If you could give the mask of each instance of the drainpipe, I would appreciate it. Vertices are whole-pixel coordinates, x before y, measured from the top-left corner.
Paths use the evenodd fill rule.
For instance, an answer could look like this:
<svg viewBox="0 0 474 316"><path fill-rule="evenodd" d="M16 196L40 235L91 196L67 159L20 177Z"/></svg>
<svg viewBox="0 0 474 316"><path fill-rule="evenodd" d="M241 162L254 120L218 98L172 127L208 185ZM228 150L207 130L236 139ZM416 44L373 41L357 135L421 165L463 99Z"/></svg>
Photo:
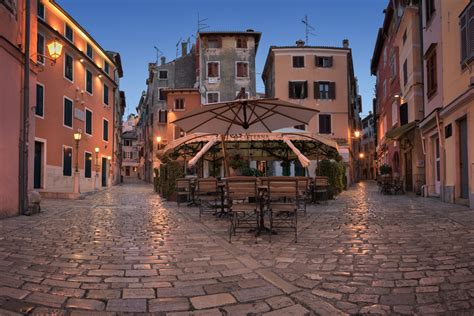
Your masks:
<svg viewBox="0 0 474 316"><path fill-rule="evenodd" d="M19 197L19 202L20 214L26 214L28 211L28 150L29 128L29 91L30 69L30 6L30 0L25 0L25 47L24 54L23 99L23 106L21 120L20 145L20 152Z"/></svg>

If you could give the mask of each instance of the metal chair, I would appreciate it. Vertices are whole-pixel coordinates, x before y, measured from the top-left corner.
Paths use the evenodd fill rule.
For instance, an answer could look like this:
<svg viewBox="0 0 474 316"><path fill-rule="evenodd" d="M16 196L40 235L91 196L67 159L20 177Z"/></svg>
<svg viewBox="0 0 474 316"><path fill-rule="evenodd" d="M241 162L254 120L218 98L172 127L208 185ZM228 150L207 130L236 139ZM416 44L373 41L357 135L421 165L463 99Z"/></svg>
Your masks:
<svg viewBox="0 0 474 316"><path fill-rule="evenodd" d="M270 221L270 230L273 231L273 228L288 229L295 232L295 244L297 241L297 219L299 198L298 189L298 181L295 177L287 179L269 178L268 181L268 206ZM271 240L271 233L270 235L270 242Z"/></svg>
<svg viewBox="0 0 474 316"><path fill-rule="evenodd" d="M227 200L229 204L229 242L231 243L232 234L235 235L238 228L254 229L258 229L259 221L258 222L259 207L257 195L257 179L254 177L233 177L225 179Z"/></svg>
<svg viewBox="0 0 474 316"><path fill-rule="evenodd" d="M217 185L217 178L201 178L197 180L196 189L196 193L197 201L199 205L199 215L200 219L206 209L214 210L217 205L218 198Z"/></svg>
<svg viewBox="0 0 474 316"><path fill-rule="evenodd" d="M298 179L297 180L298 196L298 211L304 212L305 217L307 213L307 209L306 209L309 198L309 193L310 179L307 177L299 176L294 178Z"/></svg>
<svg viewBox="0 0 474 316"><path fill-rule="evenodd" d="M316 176L314 179L314 190L313 192L315 196L315 200L316 200L316 196L319 196L321 201L325 201L327 205L328 204L329 196L329 181L328 177L322 176Z"/></svg>
<svg viewBox="0 0 474 316"><path fill-rule="evenodd" d="M175 185L176 189L177 199L178 208L180 205L181 201L181 197L185 196L186 198L186 203L189 199L190 195L190 179L181 178L180 179L176 179Z"/></svg>

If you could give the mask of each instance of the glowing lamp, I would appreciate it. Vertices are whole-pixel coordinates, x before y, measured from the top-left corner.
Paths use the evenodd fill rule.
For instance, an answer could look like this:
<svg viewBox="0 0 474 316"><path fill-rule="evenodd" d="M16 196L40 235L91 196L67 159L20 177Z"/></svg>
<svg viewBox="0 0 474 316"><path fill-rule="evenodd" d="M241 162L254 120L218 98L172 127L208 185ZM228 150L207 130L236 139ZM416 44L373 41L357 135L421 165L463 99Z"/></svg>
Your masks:
<svg viewBox="0 0 474 316"><path fill-rule="evenodd" d="M365 153L359 153L359 158L363 159L365 155L363 154Z"/></svg>
<svg viewBox="0 0 474 316"><path fill-rule="evenodd" d="M156 137L157 143L161 143L162 138L160 137L162 136L158 136Z"/></svg>
<svg viewBox="0 0 474 316"><path fill-rule="evenodd" d="M81 140L82 134L83 133L77 132L75 133L74 134L74 140L79 141Z"/></svg>
<svg viewBox="0 0 474 316"><path fill-rule="evenodd" d="M47 45L49 54L53 60L54 60L58 59L61 55L63 46L56 38L54 41Z"/></svg>
<svg viewBox="0 0 474 316"><path fill-rule="evenodd" d="M97 154L99 152L99 148L98 147L94 147L96 148L94 149Z"/></svg>
<svg viewBox="0 0 474 316"><path fill-rule="evenodd" d="M360 131L356 130L354 133L355 138L359 138L360 136Z"/></svg>

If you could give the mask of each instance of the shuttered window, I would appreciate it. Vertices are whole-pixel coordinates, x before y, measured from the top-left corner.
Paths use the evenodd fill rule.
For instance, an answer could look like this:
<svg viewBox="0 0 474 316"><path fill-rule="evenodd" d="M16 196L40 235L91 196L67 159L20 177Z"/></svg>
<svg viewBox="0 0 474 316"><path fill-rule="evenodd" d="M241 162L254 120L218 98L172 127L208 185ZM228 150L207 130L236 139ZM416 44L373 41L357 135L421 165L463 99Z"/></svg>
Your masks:
<svg viewBox="0 0 474 316"><path fill-rule="evenodd" d="M103 90L103 100L104 104L109 105L109 87L105 84L104 83Z"/></svg>
<svg viewBox="0 0 474 316"><path fill-rule="evenodd" d="M45 8L43 3L41 2L43 1L37 1L37 14L38 18L42 19L43 21L45 18Z"/></svg>
<svg viewBox="0 0 474 316"><path fill-rule="evenodd" d="M207 102L208 104L212 103L216 103L219 102L219 93L217 92L208 92L207 95Z"/></svg>
<svg viewBox="0 0 474 316"><path fill-rule="evenodd" d="M461 46L461 62L463 66L471 61L474 56L474 2L471 1L469 5L465 8L460 16L460 24Z"/></svg>
<svg viewBox="0 0 474 316"><path fill-rule="evenodd" d="M236 48L247 48L247 38L243 37L238 37L236 40Z"/></svg>
<svg viewBox="0 0 474 316"><path fill-rule="evenodd" d="M293 68L304 68L304 56L293 56Z"/></svg>
<svg viewBox="0 0 474 316"><path fill-rule="evenodd" d="M104 141L108 141L109 139L109 122L105 119L103 119L103 139Z"/></svg>
<svg viewBox="0 0 474 316"><path fill-rule="evenodd" d="M185 102L183 98L178 98L174 100L174 109L177 110L184 110L185 108Z"/></svg>
<svg viewBox="0 0 474 316"><path fill-rule="evenodd" d="M407 64L407 60L406 58L403 64L403 86L406 86L408 79L408 73Z"/></svg>
<svg viewBox="0 0 474 316"><path fill-rule="evenodd" d="M39 33L37 33L37 62L43 64L44 64L45 46L45 39L43 35Z"/></svg>
<svg viewBox="0 0 474 316"><path fill-rule="evenodd" d="M333 57L331 56L315 56L315 63L316 67L327 68L329 68L333 66Z"/></svg>
<svg viewBox="0 0 474 316"><path fill-rule="evenodd" d="M244 78L249 77L248 64L248 62L237 62L236 65L236 76L240 78Z"/></svg>
<svg viewBox="0 0 474 316"><path fill-rule="evenodd" d="M324 134L331 134L331 115L329 114L319 114L319 133Z"/></svg>
<svg viewBox="0 0 474 316"><path fill-rule="evenodd" d="M425 0L425 13L426 23L428 23L431 19L435 11L435 9L434 0Z"/></svg>
<svg viewBox="0 0 474 316"><path fill-rule="evenodd" d="M64 75L68 80L73 81L73 75L74 71L73 66L73 59L70 55L66 54L65 53L65 58Z"/></svg>
<svg viewBox="0 0 474 316"><path fill-rule="evenodd" d="M65 126L70 127L72 128L73 124L72 120L73 116L73 104L71 100L69 99L64 98L63 123Z"/></svg>
<svg viewBox="0 0 474 316"><path fill-rule="evenodd" d="M69 26L66 22L65 27L65 37L72 43L74 38L74 34L72 29L71 26Z"/></svg>
<svg viewBox="0 0 474 316"><path fill-rule="evenodd" d="M91 94L93 93L92 75L92 72L86 69L86 91Z"/></svg>
<svg viewBox="0 0 474 316"><path fill-rule="evenodd" d="M303 99L307 98L307 81L290 81L289 84L289 98L294 99Z"/></svg>
<svg viewBox="0 0 474 316"><path fill-rule="evenodd" d="M84 174L85 178L91 178L92 164L92 154L87 152L85 152L84 169Z"/></svg>
<svg viewBox="0 0 474 316"><path fill-rule="evenodd" d="M85 111L86 117L85 130L86 134L92 135L92 112L90 110L86 109Z"/></svg>
<svg viewBox="0 0 474 316"><path fill-rule="evenodd" d="M71 176L72 174L72 148L70 147L63 147L63 176Z"/></svg>
<svg viewBox="0 0 474 316"><path fill-rule="evenodd" d="M428 97L430 97L437 92L437 69L436 58L437 60L436 48L435 46L431 46L427 53L425 57L426 61L426 73L427 79L426 86L427 88L426 92Z"/></svg>
<svg viewBox="0 0 474 316"><path fill-rule="evenodd" d="M208 78L218 78L220 73L219 70L219 63L217 62L208 62L207 65L207 70Z"/></svg>
<svg viewBox="0 0 474 316"><path fill-rule="evenodd" d="M332 100L336 98L336 89L335 82L332 82L321 81L317 82L314 82L314 99Z"/></svg>
<svg viewBox="0 0 474 316"><path fill-rule="evenodd" d="M160 110L158 113L158 118L159 118L158 122L161 123L167 123L167 111L165 110Z"/></svg>
<svg viewBox="0 0 474 316"><path fill-rule="evenodd" d="M36 87L36 102L35 113L37 116L44 117L44 86L37 84Z"/></svg>
<svg viewBox="0 0 474 316"><path fill-rule="evenodd" d="M86 54L91 60L93 57L93 50L92 46L88 43L86 45Z"/></svg>
<svg viewBox="0 0 474 316"><path fill-rule="evenodd" d="M208 37L210 38L206 38L208 39L204 41L205 47L210 49L221 48L222 44L221 38L219 37Z"/></svg>

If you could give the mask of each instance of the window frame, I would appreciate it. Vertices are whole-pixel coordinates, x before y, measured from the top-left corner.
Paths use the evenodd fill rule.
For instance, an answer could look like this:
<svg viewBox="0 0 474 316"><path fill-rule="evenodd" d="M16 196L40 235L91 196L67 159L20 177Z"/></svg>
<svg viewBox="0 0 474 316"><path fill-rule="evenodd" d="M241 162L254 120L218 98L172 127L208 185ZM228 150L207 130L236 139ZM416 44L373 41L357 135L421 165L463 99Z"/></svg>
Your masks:
<svg viewBox="0 0 474 316"><path fill-rule="evenodd" d="M86 151L84 151L84 178L92 179L93 163L93 157L92 152ZM87 171L86 164L87 160L88 162L87 155L87 154L89 154L91 159L88 161L92 162L90 164L90 174L88 177L86 172Z"/></svg>
<svg viewBox="0 0 474 316"><path fill-rule="evenodd" d="M89 95L93 96L93 75L92 71L91 71L87 68L85 68L85 90ZM90 74L91 82L90 80L90 85L91 91L88 90L88 73Z"/></svg>
<svg viewBox="0 0 474 316"><path fill-rule="evenodd" d="M85 108L85 113L84 130L86 135L93 136L93 112L90 108L86 107ZM87 112L90 112L91 114L91 123L90 130L91 128L91 133L88 133L87 130Z"/></svg>
<svg viewBox="0 0 474 316"><path fill-rule="evenodd" d="M166 110L159 110L158 113L158 124L167 124L167 117L168 111ZM162 117L164 117L165 118L163 122L162 120ZM164 112L164 116L162 116L162 112L163 114Z"/></svg>
<svg viewBox="0 0 474 316"><path fill-rule="evenodd" d="M183 97L179 98L174 98L173 103L173 110L176 111L185 111L185 98L181 98ZM177 101L182 101L182 108L178 108L176 107Z"/></svg>
<svg viewBox="0 0 474 316"><path fill-rule="evenodd" d="M108 75L110 76L110 65L108 61L104 59L104 72Z"/></svg>
<svg viewBox="0 0 474 316"><path fill-rule="evenodd" d="M73 56L67 53L65 53L64 56L64 60L63 65L64 63L63 71L63 75L64 79L65 79L71 83L74 83L74 60ZM66 74L67 62L68 56L71 60L71 75L72 79L68 78Z"/></svg>
<svg viewBox="0 0 474 316"><path fill-rule="evenodd" d="M219 103L220 101L220 92L218 91L207 91L206 94L206 104L212 104ZM217 102L209 102L209 94L217 94Z"/></svg>
<svg viewBox="0 0 474 316"><path fill-rule="evenodd" d="M168 70L158 70L158 79L161 80L168 80ZM166 78L162 78L161 75L161 73L166 73Z"/></svg>
<svg viewBox="0 0 474 316"><path fill-rule="evenodd" d="M425 55L426 79L426 95L429 99L436 94L438 86L437 74L438 70L437 59L437 45L431 45Z"/></svg>
<svg viewBox="0 0 474 316"><path fill-rule="evenodd" d="M38 118L44 119L45 111L45 85L37 81L36 84L36 97L35 112L35 116ZM42 104L42 115L37 114L37 100L38 102L37 94L38 89L37 91L38 86L41 86L43 91Z"/></svg>
<svg viewBox="0 0 474 316"><path fill-rule="evenodd" d="M64 22L64 38L70 42L70 43L74 44L74 31L72 27L66 22ZM67 35L67 29L70 29L71 31L71 37L70 39Z"/></svg>
<svg viewBox="0 0 474 316"><path fill-rule="evenodd" d="M103 118L102 121L102 139L103 141L108 143L109 141L109 120L105 118ZM105 128L105 122L107 122L107 128ZM105 131L107 131L107 135L105 135ZM104 136L107 136L107 138L106 140Z"/></svg>
<svg viewBox="0 0 474 316"><path fill-rule="evenodd" d="M318 68L332 68L334 64L334 60L333 56L323 56L315 55L315 67ZM328 61L328 64L325 64L325 61ZM321 61L321 65L320 66L319 61Z"/></svg>
<svg viewBox="0 0 474 316"><path fill-rule="evenodd" d="M332 126L333 124L332 119L332 115L329 113L318 113L318 134L329 135L333 134L332 133ZM323 116L328 116L329 118L329 131L328 133L324 132L321 132L321 121L320 117Z"/></svg>
<svg viewBox="0 0 474 316"><path fill-rule="evenodd" d="M290 99L299 100L303 100L308 98L308 85L307 80L291 80L289 81L288 90L289 88L288 94L288 98ZM303 85L303 90L302 88L303 96L301 97L296 97L296 94L293 94L293 97L291 97L291 93L290 86L292 84L297 84L295 83L299 83ZM294 87L293 90L295 90ZM307 89L304 89L305 88Z"/></svg>
<svg viewBox="0 0 474 316"><path fill-rule="evenodd" d="M94 54L92 45L88 42L86 42L86 56L91 60L93 60L93 56ZM90 56L89 53L89 48L90 50Z"/></svg>
<svg viewBox="0 0 474 316"><path fill-rule="evenodd" d="M436 11L434 0L425 0L424 13L425 11L425 21L426 27L431 22Z"/></svg>
<svg viewBox="0 0 474 316"><path fill-rule="evenodd" d="M248 61L236 61L235 64L235 77L238 79L246 79L250 78L250 70L249 66L250 66ZM239 64L243 64L247 65L246 68L246 76L238 76L238 66Z"/></svg>
<svg viewBox="0 0 474 316"><path fill-rule="evenodd" d="M74 150L72 146L64 145L62 145L62 176L67 177L71 177L73 174L73 157L74 153L73 152ZM71 157L70 175L66 175L65 172L65 155L64 157L65 152L64 149L67 148L71 149Z"/></svg>
<svg viewBox="0 0 474 316"><path fill-rule="evenodd" d="M109 87L104 81L103 86L103 103L105 106L109 106L110 104L110 96L109 98L110 91Z"/></svg>
<svg viewBox="0 0 474 316"><path fill-rule="evenodd" d="M248 38L243 36L240 36L236 38L235 43L235 48L238 49L248 49ZM245 41L245 47L239 47L238 42L239 44L239 39L242 43L242 41Z"/></svg>
<svg viewBox="0 0 474 316"><path fill-rule="evenodd" d="M474 4L471 0L467 6L466 6L458 17L460 42L460 61L462 69L465 69L474 59L474 48L470 47L471 42L469 28L470 20L474 24L474 14L471 18L469 15L469 11L474 8ZM465 51L463 51L463 28L465 28L465 36L464 40L465 46ZM465 20L465 26L463 27L462 23L463 17ZM465 52L465 58L462 57ZM474 30L471 31L474 32Z"/></svg>
<svg viewBox="0 0 474 316"><path fill-rule="evenodd" d="M46 46L45 48L46 39L43 33L38 31L37 34L37 63L43 65L45 65L45 57ZM39 44L40 42L39 37L42 37L42 52L39 51Z"/></svg>
<svg viewBox="0 0 474 316"><path fill-rule="evenodd" d="M40 20L45 21L46 21L46 9L44 5L43 1L39 0L37 2L37 16ZM39 8L42 7L43 9L43 14L42 17L39 13Z"/></svg>
<svg viewBox="0 0 474 316"><path fill-rule="evenodd" d="M305 68L305 55L292 55L292 68L295 69ZM302 58L303 61L302 66L295 66L295 60L298 60L294 58Z"/></svg>
<svg viewBox="0 0 474 316"><path fill-rule="evenodd" d="M74 123L74 104L73 100L67 97L68 96L63 96L63 119L62 123L64 127L71 129L73 129ZM71 103L71 126L65 124L65 114L66 114L65 110L65 106L66 100L70 101Z"/></svg>

